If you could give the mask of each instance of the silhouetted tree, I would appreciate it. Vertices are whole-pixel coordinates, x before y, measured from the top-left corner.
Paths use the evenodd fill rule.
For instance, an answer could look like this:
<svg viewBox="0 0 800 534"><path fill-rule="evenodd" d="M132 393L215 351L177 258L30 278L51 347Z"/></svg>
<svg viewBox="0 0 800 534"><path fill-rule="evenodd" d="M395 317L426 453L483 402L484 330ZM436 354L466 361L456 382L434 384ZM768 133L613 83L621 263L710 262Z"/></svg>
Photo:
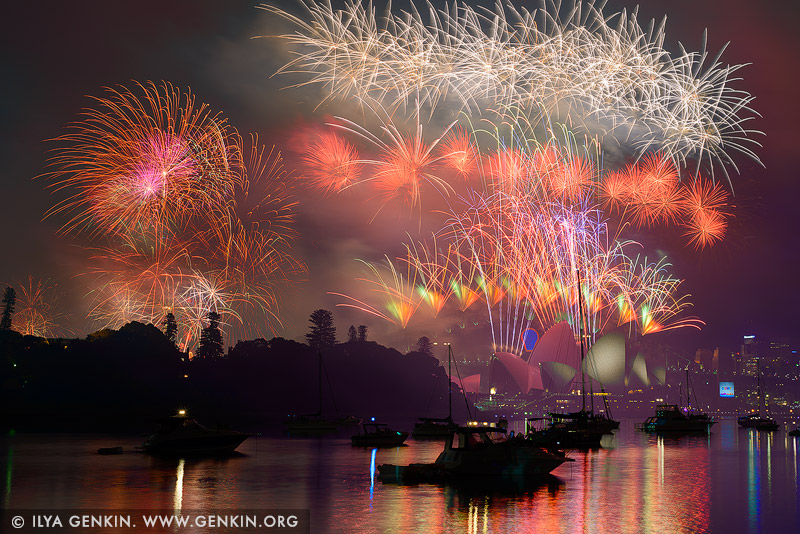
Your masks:
<svg viewBox="0 0 800 534"><path fill-rule="evenodd" d="M348 335L348 342L356 342L357 340L357 333L356 329L354 325L349 326Z"/></svg>
<svg viewBox="0 0 800 534"><path fill-rule="evenodd" d="M311 324L309 328L310 332L306 334L306 340L311 347L318 350L324 349L333 346L336 342L336 330L334 325L332 312L322 309L318 309L311 313L309 320Z"/></svg>
<svg viewBox="0 0 800 534"><path fill-rule="evenodd" d="M2 317L0 321L0 330L10 330L12 323L12 315L14 311L16 300L16 293L13 287L8 286L5 290L2 301L4 306Z"/></svg>
<svg viewBox="0 0 800 534"><path fill-rule="evenodd" d="M416 351L429 356L433 356L433 345L429 338L425 336L421 336L417 341Z"/></svg>
<svg viewBox="0 0 800 534"><path fill-rule="evenodd" d="M360 325L358 328L358 341L361 342L366 342L367 340L367 332L368 330L366 325Z"/></svg>
<svg viewBox="0 0 800 534"><path fill-rule="evenodd" d="M167 339L174 345L176 344L177 336L177 323L174 314L170 312L166 314L161 326L164 326L164 333Z"/></svg>
<svg viewBox="0 0 800 534"><path fill-rule="evenodd" d="M209 326L202 329L199 346L197 352L197 356L201 358L217 358L221 356L223 352L222 335L219 329L219 323L220 317L218 313L212 311L208 313Z"/></svg>

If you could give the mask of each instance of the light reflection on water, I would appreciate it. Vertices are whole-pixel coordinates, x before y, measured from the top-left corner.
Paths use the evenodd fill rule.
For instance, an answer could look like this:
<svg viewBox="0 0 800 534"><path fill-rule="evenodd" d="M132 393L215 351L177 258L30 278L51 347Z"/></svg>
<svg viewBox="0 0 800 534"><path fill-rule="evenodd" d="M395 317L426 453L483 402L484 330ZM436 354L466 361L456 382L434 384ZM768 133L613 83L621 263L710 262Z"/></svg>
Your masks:
<svg viewBox="0 0 800 534"><path fill-rule="evenodd" d="M443 446L438 442L409 441L409 446L390 449L354 449L346 438L310 439L252 438L239 447L242 454L222 459L167 459L129 452L119 456L99 456L95 452L98 447L121 445L130 451L140 440L78 436L16 436L5 439L5 508L90 508L204 510L228 508L250 509L311 508L313 532L429 532L433 533L526 532L570 533L641 532L799 532L798 440L780 432L773 435L738 429L734 420L715 425L712 436L661 437L633 432L633 424L625 421L607 448L570 455L577 461L560 466L549 479L533 482L511 480L457 484L403 486L383 483L377 478L377 465L433 461Z"/></svg>

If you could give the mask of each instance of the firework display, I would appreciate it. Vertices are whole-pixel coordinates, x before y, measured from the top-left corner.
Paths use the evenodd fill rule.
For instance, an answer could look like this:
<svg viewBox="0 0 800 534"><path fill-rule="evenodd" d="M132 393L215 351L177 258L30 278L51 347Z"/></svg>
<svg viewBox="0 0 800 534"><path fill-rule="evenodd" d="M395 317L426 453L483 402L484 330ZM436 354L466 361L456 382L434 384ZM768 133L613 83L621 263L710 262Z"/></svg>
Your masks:
<svg viewBox="0 0 800 534"><path fill-rule="evenodd" d="M377 14L374 5L350 0L343 9L335 9L330 2L301 2L304 15L295 15L277 6L261 6L291 22L297 30L282 37L295 47L296 57L280 71L307 73L305 84L319 84L327 90L327 100L354 99L366 107L383 107L390 110L426 108L431 115L437 107L453 105L469 114L481 115L489 109L515 107L544 123L551 121L569 122L593 134L600 133L632 147L640 154L659 150L678 164L707 163L709 168L735 166L731 153L739 152L755 159L753 132L745 127L755 113L749 107L752 96L731 86L741 65L725 66L719 60L721 53L709 60L708 51L683 52L675 57L664 50L665 21L642 28L634 13L622 12L610 18L593 2L546 2L542 9L531 11L508 2L496 4L493 10L480 10L458 1L438 10L430 4L422 5L427 17L412 2L409 11Z"/></svg>
<svg viewBox="0 0 800 534"><path fill-rule="evenodd" d="M83 120L71 125L68 132L55 140L59 145L52 160L51 187L74 193L47 213L68 218L61 232L82 235L92 253L91 277L94 300L90 315L104 326L116 327L132 319L160 325L166 313L173 312L179 321L181 346L185 351L194 346L209 310L219 313L228 333L241 336L272 331L279 322L277 288L289 285L306 268L292 253L294 209L296 202L279 152L260 145L255 137L245 142L220 116L210 114L205 105L196 106L194 97L166 83L150 84L109 90L107 98L95 98L96 107L84 112Z"/></svg>
<svg viewBox="0 0 800 534"><path fill-rule="evenodd" d="M304 77L295 87L315 86L319 105L335 108L303 141L289 173L279 152L259 144L255 135L245 138L191 94L164 82L109 89L56 141L49 186L66 197L46 214L64 220L61 232L81 240L90 252L91 317L108 327L135 320L160 324L168 311L177 315L181 348L194 346L209 310L217 313L231 338L277 331L282 291L304 276L307 268L294 252L299 191L303 187L333 202L346 190L367 190L369 223L378 225L394 215L411 213L407 242L392 248L406 253L359 260L363 293L333 292L344 306L367 312L404 330L418 315L489 326L495 351L524 353L524 331L540 331L565 321L577 337L593 342L608 331L624 327L635 336L703 323L684 314L691 305L665 258L647 251L652 236L670 235L699 251L722 243L733 217L731 169L738 172L735 156L758 160L750 94L734 87L741 65L726 65L706 51L671 53L664 48L665 22L640 25L636 11L604 14L604 3L548 1L532 12L509 2L482 9L457 2L441 7L410 4L406 11L378 10L370 3L349 0L341 6L300 0L300 15L278 6L259 6L293 27L278 37L293 56L278 72Z"/></svg>
<svg viewBox="0 0 800 534"><path fill-rule="evenodd" d="M681 281L669 275L667 259L647 260L639 244L625 237L626 230L673 229L698 250L722 241L732 214L719 172L730 182L729 169L738 170L732 156L737 153L756 160L754 132L745 126L757 114L750 109L751 95L732 86L741 65L725 65L704 50L673 55L664 49L665 23L640 26L635 11L606 15L595 2L547 3L533 12L506 2L487 10L456 2L441 9L411 5L407 11L377 10L372 4L352 1L337 9L329 2L301 2L302 16L280 7L261 6L290 22L295 30L281 36L296 56L279 70L307 76L298 86L319 85L326 91L320 103L357 102L362 122L339 116L332 128L363 147L360 157L350 150L348 166L362 164L347 186L371 187L379 210L391 203L419 210L426 194L445 199L448 215L431 242L406 245L407 256L365 265L370 298L362 299L338 293L346 303L405 328L419 309L438 317L450 301L462 312L483 301L495 350L521 353L524 331L533 328L543 331L562 320L590 341L622 325L641 335L684 326L700 326L700 319L681 316L690 304L679 292ZM329 172L328 184L340 183L339 172ZM606 158L607 148L614 148L615 158Z"/></svg>
<svg viewBox="0 0 800 534"><path fill-rule="evenodd" d="M64 335L63 323L67 316L63 311L62 295L54 281L50 280L38 280L29 275L26 281L14 284L14 287L18 288L16 302L16 311L13 324L14 329L22 334L43 337L54 337L58 335Z"/></svg>

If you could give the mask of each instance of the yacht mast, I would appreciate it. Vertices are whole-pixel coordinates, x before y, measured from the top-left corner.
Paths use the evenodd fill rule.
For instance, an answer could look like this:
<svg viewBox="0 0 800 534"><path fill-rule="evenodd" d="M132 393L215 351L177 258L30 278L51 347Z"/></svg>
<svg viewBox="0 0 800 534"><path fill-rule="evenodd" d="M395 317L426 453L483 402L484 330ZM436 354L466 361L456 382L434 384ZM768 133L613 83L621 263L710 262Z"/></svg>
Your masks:
<svg viewBox="0 0 800 534"><path fill-rule="evenodd" d="M452 422L452 374L451 370L452 360L452 353L451 346L452 345L448 344L448 403L449 409L448 416L448 420Z"/></svg>
<svg viewBox="0 0 800 534"><path fill-rule="evenodd" d="M687 411L691 410L690 390L689 383L689 370L688 363L686 369L687 389Z"/></svg>
<svg viewBox="0 0 800 534"><path fill-rule="evenodd" d="M585 351L584 342L583 306L581 277L580 274L580 268L577 271L578 286L577 291L578 291L579 309L579 329L581 352L581 357L580 362L582 387L581 385L582 399L582 411L586 412L586 402L585 391L586 387L585 383L584 362Z"/></svg>

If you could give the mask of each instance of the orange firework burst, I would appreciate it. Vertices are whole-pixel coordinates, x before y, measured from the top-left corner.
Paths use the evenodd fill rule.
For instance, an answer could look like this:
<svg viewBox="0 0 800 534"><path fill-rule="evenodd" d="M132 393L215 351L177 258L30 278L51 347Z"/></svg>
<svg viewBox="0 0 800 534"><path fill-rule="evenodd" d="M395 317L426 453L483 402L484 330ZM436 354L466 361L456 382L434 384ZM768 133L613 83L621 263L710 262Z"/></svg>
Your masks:
<svg viewBox="0 0 800 534"><path fill-rule="evenodd" d="M400 202L412 208L421 206L421 194L424 183L431 185L444 195L448 195L453 189L448 183L437 176L436 168L444 156L435 156L433 151L452 126L448 126L441 135L429 144L424 140L422 124L418 124L414 135L403 135L388 118L381 129L387 141L351 121L337 117L340 124L334 125L359 137L371 144L380 151L377 159L360 160L371 168L369 181L376 192L381 205L378 211L391 202Z"/></svg>
<svg viewBox="0 0 800 534"><path fill-rule="evenodd" d="M359 154L355 147L339 136L330 132L319 134L310 145L302 160L305 165L305 174L312 186L326 193L338 193L357 181L364 165L359 162Z"/></svg>
<svg viewBox="0 0 800 534"><path fill-rule="evenodd" d="M686 212L691 216L693 216L700 212L706 212L710 210L714 210L724 212L728 205L728 194L719 182L715 183L708 180L704 180L699 175L690 185L686 192L683 205Z"/></svg>
<svg viewBox="0 0 800 534"><path fill-rule="evenodd" d="M724 213L714 210L697 211L687 223L688 230L683 234L689 237L690 242L697 250L712 245L716 242L722 240L726 232L727 226L727 219Z"/></svg>
<svg viewBox="0 0 800 534"><path fill-rule="evenodd" d="M476 150L471 141L470 135L464 130L460 128L456 128L445 138L441 144L441 151L442 157L446 163L465 178L477 169L477 165Z"/></svg>
<svg viewBox="0 0 800 534"><path fill-rule="evenodd" d="M603 200L603 207L612 212L618 209L622 211L623 207L630 195L630 180L627 175L628 171L626 169L608 173L600 185L600 194Z"/></svg>
<svg viewBox="0 0 800 534"><path fill-rule="evenodd" d="M560 198L567 200L579 200L593 183L595 172L594 166L589 160L573 156L567 158L558 165L551 169L545 175L548 187L552 194Z"/></svg>
<svg viewBox="0 0 800 534"><path fill-rule="evenodd" d="M414 136L402 138L402 142L388 148L384 154L379 169L374 178L373 185L378 192L379 197L385 201L397 199L410 206L416 206L420 200L420 185L432 161L430 150L421 138Z"/></svg>
<svg viewBox="0 0 800 534"><path fill-rule="evenodd" d="M97 108L84 111L84 119L70 126L71 131L54 140L66 146L56 149L51 162L56 169L50 173L55 190L77 190L74 194L51 209L48 214L67 214L70 219L61 230L68 231L91 227L93 232L106 235L122 232L135 225L151 225L184 220L195 210L225 196L231 156L226 142L229 132L224 120L211 115L204 104L197 106L191 92L184 93L165 82L160 87L151 82L146 85L136 83L133 91L126 88L108 89L108 98L94 98Z"/></svg>
<svg viewBox="0 0 800 534"><path fill-rule="evenodd" d="M662 154L657 154L646 156L635 165L629 168L628 175L630 182L629 195L633 210L633 220L638 227L654 225L661 221L666 222L675 221L681 208L681 195L678 188L679 180L678 171L673 162Z"/></svg>
<svg viewBox="0 0 800 534"><path fill-rule="evenodd" d="M720 184L705 180L698 176L688 187L684 197L683 206L687 219L687 231L684 235L689 236L691 242L697 249L712 245L723 238L727 229L727 220L729 216L727 212L728 202L728 194Z"/></svg>
<svg viewBox="0 0 800 534"><path fill-rule="evenodd" d="M513 149L501 149L494 153L487 159L485 172L492 178L492 183L493 187L502 190L519 187L528 180L530 173L530 165L525 156L521 151Z"/></svg>

